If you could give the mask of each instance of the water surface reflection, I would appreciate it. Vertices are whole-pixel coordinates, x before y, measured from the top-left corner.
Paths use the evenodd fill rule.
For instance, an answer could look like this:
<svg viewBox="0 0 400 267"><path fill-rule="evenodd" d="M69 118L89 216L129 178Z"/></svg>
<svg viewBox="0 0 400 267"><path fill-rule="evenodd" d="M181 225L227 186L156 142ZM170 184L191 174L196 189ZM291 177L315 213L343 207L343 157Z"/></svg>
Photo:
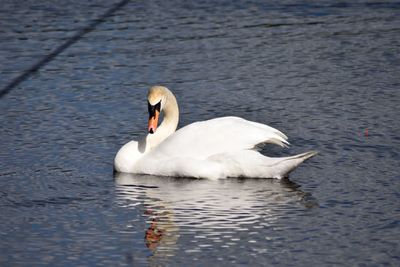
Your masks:
<svg viewBox="0 0 400 267"><path fill-rule="evenodd" d="M128 174L118 173L115 177L117 192L117 201L120 206L135 209L139 207L144 207L143 215L146 219L148 226L144 234L145 245L152 251L154 257L174 256L177 250L184 250L189 253L215 247L230 247L239 245L239 241L245 239L250 243L256 240L262 229L279 227L278 220L292 212L296 205L302 208L311 208L317 206L317 202L311 195L300 190L298 185L288 180L281 181L269 179L230 179L215 181ZM180 238L191 238L188 243L194 246L181 247L179 242ZM268 240L268 236L261 237ZM181 243L188 245L187 241Z"/></svg>

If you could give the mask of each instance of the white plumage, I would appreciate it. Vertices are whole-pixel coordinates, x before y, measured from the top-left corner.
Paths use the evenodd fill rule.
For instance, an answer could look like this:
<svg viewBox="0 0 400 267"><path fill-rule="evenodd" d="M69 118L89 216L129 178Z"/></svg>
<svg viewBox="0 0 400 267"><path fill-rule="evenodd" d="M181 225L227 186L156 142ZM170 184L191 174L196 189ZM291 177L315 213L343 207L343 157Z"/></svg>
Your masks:
<svg viewBox="0 0 400 267"><path fill-rule="evenodd" d="M287 138L282 132L269 126L236 117L224 117L193 123L182 128L175 132L179 117L179 112L175 97L166 87L157 86L150 89L148 99L151 106L161 102L161 108L164 112L164 120L158 129L149 123L149 129L156 132L149 134L138 142L132 141L123 146L116 155L114 166L116 171L122 172L148 174L166 176L178 176L214 179L232 177L283 178L305 160L315 155L315 150L294 156L288 157L271 158L263 155L257 151L257 146L264 143L272 143L284 147L288 145Z"/></svg>

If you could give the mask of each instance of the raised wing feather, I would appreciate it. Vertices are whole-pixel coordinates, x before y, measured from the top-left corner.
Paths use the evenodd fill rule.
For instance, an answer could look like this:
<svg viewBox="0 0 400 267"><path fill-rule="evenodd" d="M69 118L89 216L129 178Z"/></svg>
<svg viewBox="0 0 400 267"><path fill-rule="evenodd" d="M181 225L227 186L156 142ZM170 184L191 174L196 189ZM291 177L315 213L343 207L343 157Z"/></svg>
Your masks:
<svg viewBox="0 0 400 267"><path fill-rule="evenodd" d="M170 158L179 157L185 157L195 159L205 159L216 154L227 153L243 150L254 149L258 144L265 143L271 143L283 146L288 145L287 138L283 133L276 129L266 125L250 121L236 117L224 117L193 123L182 128L169 137L158 146L150 153L152 157L166 156Z"/></svg>

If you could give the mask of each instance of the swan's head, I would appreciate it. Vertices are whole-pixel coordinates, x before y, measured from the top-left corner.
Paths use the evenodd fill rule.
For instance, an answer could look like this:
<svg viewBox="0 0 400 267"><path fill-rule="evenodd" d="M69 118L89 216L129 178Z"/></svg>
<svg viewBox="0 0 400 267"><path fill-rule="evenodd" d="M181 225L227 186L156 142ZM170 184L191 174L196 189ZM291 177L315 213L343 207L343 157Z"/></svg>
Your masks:
<svg viewBox="0 0 400 267"><path fill-rule="evenodd" d="M148 110L149 114L148 129L149 133L152 134L156 131L158 125L158 121L160 113L164 106L166 101L166 96L169 91L166 87L160 86L153 86L155 87L151 87L148 93Z"/></svg>

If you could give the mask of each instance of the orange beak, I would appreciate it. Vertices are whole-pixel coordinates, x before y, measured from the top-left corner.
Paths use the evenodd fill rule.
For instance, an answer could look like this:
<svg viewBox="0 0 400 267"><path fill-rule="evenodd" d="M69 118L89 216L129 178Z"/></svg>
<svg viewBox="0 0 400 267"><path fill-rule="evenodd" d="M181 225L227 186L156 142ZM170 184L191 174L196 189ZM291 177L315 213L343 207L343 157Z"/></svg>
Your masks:
<svg viewBox="0 0 400 267"><path fill-rule="evenodd" d="M159 111L156 110L154 114L154 116L150 116L148 123L148 132L152 134L155 133L156 129L157 129L159 116Z"/></svg>

